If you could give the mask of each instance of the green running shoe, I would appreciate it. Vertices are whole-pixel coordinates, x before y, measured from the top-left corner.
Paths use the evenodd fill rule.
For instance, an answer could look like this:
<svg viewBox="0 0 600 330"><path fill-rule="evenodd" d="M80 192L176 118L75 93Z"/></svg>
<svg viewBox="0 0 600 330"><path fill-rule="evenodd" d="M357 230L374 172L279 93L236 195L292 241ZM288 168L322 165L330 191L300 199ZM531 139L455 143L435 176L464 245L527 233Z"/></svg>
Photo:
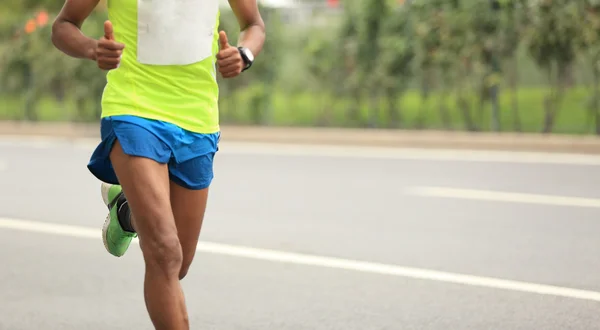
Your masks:
<svg viewBox="0 0 600 330"><path fill-rule="evenodd" d="M105 204L109 209L109 213L105 221L102 232L102 236L105 248L111 254L117 257L123 256L129 247L133 238L137 237L137 233L130 232L123 229L118 219L117 200L123 194L121 186L102 183L101 190L102 197Z"/></svg>

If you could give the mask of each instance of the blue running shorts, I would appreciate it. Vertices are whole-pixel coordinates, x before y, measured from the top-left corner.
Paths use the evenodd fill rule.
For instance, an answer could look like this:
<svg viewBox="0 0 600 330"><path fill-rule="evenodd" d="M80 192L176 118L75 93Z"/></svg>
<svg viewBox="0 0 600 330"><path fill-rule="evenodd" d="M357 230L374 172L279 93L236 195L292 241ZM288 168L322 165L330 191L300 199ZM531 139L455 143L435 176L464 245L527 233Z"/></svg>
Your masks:
<svg viewBox="0 0 600 330"><path fill-rule="evenodd" d="M147 119L135 116L121 115L101 119L101 141L91 156L88 168L95 177L104 182L112 184L119 184L109 156L116 139L120 142L123 150L128 155L148 158L163 164L168 164L170 179L175 183L187 189L198 190L209 187L213 178L213 161L218 148L220 133L206 134L194 133L183 129L176 125L160 121Z"/></svg>

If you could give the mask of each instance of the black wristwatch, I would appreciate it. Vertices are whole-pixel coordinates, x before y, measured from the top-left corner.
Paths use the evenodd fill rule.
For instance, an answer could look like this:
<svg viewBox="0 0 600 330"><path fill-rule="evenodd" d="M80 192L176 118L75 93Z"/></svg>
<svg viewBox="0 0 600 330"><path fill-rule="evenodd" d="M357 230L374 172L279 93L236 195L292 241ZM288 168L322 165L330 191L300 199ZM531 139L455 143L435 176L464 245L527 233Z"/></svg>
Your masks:
<svg viewBox="0 0 600 330"><path fill-rule="evenodd" d="M238 47L238 50L245 64L245 66L242 71L242 72L247 70L248 69L252 66L254 60L254 56L251 51L247 48L243 47Z"/></svg>

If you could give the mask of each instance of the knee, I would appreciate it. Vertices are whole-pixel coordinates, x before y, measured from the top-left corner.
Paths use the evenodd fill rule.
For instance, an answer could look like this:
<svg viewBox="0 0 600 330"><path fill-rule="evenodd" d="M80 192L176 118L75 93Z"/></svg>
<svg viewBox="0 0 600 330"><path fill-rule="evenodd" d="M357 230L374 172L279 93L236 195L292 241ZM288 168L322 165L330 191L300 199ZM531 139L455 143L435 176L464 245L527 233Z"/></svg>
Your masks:
<svg viewBox="0 0 600 330"><path fill-rule="evenodd" d="M190 265L188 264L183 264L180 269L179 274L179 280L183 280L186 276L188 273Z"/></svg>
<svg viewBox="0 0 600 330"><path fill-rule="evenodd" d="M186 276L187 275L193 260L195 252L195 250L190 251L189 249L185 249L185 247L184 246L183 253L183 260L179 273L179 280L183 280Z"/></svg>
<svg viewBox="0 0 600 330"><path fill-rule="evenodd" d="M162 272L169 276L174 276L180 272L182 268L182 262L183 258L181 245L176 234L169 234L167 235L159 236L149 241L147 240L142 243L146 261L146 266Z"/></svg>

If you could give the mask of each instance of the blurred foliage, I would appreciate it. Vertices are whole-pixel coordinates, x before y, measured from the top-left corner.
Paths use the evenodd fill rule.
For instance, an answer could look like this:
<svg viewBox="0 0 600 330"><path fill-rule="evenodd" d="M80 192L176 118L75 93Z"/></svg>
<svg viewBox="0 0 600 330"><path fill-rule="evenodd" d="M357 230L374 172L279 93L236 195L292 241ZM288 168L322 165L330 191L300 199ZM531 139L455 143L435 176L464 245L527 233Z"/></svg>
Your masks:
<svg viewBox="0 0 600 330"><path fill-rule="evenodd" d="M338 8L327 8L323 0L323 8L260 8L267 26L267 41L253 68L234 80L220 80L222 123L269 125L279 124L420 129L449 129L591 133L600 134L600 0L343 0ZM100 99L106 76L90 62L68 58L53 47L50 40L50 24L62 4L46 0L5 0L0 5L0 58L0 116L5 119L95 121L100 113ZM84 25L84 33L99 37L106 14L101 4ZM240 28L231 10L222 10L221 27L234 41Z"/></svg>

